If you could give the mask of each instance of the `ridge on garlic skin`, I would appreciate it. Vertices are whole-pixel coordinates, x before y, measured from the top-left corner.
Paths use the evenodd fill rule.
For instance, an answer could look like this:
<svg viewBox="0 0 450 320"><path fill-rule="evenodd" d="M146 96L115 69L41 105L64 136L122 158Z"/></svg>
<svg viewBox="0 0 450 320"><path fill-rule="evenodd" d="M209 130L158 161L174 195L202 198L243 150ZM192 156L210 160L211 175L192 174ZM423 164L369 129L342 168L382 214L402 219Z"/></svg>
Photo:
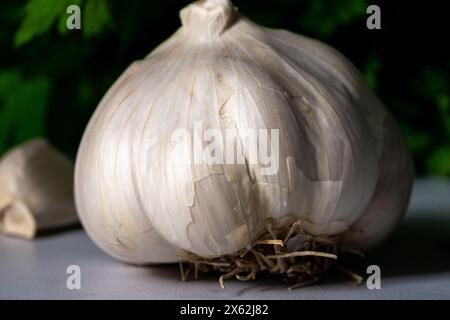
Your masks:
<svg viewBox="0 0 450 320"><path fill-rule="evenodd" d="M255 24L240 14L228 0L207 0L193 3L180 12L182 27L143 60L133 63L112 86L100 103L85 132L77 157L75 185L76 204L83 225L92 239L103 249L119 259L138 264L179 261L177 250L182 249L204 257L213 257L235 253L259 237L269 219L282 223L301 219L304 223L305 232L315 235L339 235L349 248L366 249L376 245L388 235L403 216L410 194L413 175L412 161L400 132L392 117L370 90L360 74L342 55L323 43L286 31L268 29ZM280 129L280 147L279 170L276 175L262 175L260 165L248 164L190 165L190 151L182 144L171 141L171 133L180 128L193 132L196 120L206 128L234 129L238 131L248 129Z"/></svg>

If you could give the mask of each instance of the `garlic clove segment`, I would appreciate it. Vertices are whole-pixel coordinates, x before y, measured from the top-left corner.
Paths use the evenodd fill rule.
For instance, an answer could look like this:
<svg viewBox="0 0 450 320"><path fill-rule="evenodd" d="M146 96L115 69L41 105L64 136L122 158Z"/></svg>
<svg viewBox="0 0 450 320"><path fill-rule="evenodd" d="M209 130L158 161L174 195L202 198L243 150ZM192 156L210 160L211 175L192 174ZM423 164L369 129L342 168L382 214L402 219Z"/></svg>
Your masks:
<svg viewBox="0 0 450 320"><path fill-rule="evenodd" d="M373 197L364 212L354 224L350 226L349 230L341 235L344 246L363 251L371 249L378 245L392 233L397 225L401 222L406 211L408 205L414 178L414 172L413 161L410 153L405 151L407 148L406 142L398 127L391 116L387 116L383 122L382 131L378 138L380 148L378 166L379 175L376 188Z"/></svg>
<svg viewBox="0 0 450 320"><path fill-rule="evenodd" d="M286 31L268 29L254 23L238 12L228 0L196 1L180 11L182 27L143 60L133 63L110 89L100 103L84 134L77 158L75 180L76 203L83 226L98 245L113 256L134 263L171 262L180 259L177 249L208 259L232 255L252 245L266 230L269 221L286 231L295 221L301 221L302 229L307 235L332 237L350 248L369 248L377 244L391 232L404 214L411 190L413 171L411 156L393 118L372 92L358 70L337 51L318 41ZM229 130L236 132L238 140L245 141L245 130L263 130L275 145L277 166L269 175L264 165L247 160L241 163L196 163L192 157L197 150L194 142L173 138L179 130L190 133L193 138L215 128L225 136ZM216 144L216 152L226 154L225 142Z"/></svg>
<svg viewBox="0 0 450 320"><path fill-rule="evenodd" d="M43 139L34 139L15 148L5 154L0 161L0 232L28 239L34 238L38 232L73 225L78 221L73 198L73 163L67 158L51 146Z"/></svg>
<svg viewBox="0 0 450 320"><path fill-rule="evenodd" d="M144 196L136 192L141 178L136 170L136 157L132 155L139 146L139 130L122 131L123 124L114 122L111 127L104 115L114 110L105 109L106 101L116 106L134 91L133 86L143 78L136 79L126 86L128 81L140 74L141 62L134 62L120 77L103 99L103 105L97 109L86 129L77 156L75 171L75 199L77 211L81 222L88 234L98 246L119 260L139 265L155 263L164 263L177 262L179 258L176 248L163 238L155 228L144 208L148 201ZM112 92L121 88L125 89L121 95L117 96ZM96 134L100 130L108 130L103 134ZM135 144L128 143L130 138ZM114 160L110 157L114 154Z"/></svg>

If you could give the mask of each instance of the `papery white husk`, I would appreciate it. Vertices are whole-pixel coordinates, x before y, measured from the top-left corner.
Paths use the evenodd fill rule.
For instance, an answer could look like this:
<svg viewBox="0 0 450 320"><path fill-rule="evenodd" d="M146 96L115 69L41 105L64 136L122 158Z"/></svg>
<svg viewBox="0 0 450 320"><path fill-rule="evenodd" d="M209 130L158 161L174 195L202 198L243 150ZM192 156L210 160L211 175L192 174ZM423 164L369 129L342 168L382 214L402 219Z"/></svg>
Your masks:
<svg viewBox="0 0 450 320"><path fill-rule="evenodd" d="M194 3L181 11L182 28L143 60L133 63L116 82L104 97L90 122L84 135L77 159L75 189L77 208L84 227L99 246L117 258L134 263L178 262L177 248L205 257L214 257L233 253L247 246L262 233L269 217L281 225L300 219L307 233L315 235L339 235L348 247L362 250L376 245L388 235L403 216L409 197L413 174L411 158L397 125L355 68L335 50L322 43L287 31L267 29L253 23L238 13L228 0L210 0ZM198 165L190 163L191 155L182 143L174 143L170 137L176 129L186 129L192 133L197 120L206 128L234 129L239 132L248 129L279 129L279 169L276 175L263 175L259 164Z"/></svg>
<svg viewBox="0 0 450 320"><path fill-rule="evenodd" d="M45 139L37 138L28 141L7 152L0 160L0 232L28 239L34 238L38 232L66 227L76 224L78 220L73 197L73 187L74 165L72 161L53 147Z"/></svg>

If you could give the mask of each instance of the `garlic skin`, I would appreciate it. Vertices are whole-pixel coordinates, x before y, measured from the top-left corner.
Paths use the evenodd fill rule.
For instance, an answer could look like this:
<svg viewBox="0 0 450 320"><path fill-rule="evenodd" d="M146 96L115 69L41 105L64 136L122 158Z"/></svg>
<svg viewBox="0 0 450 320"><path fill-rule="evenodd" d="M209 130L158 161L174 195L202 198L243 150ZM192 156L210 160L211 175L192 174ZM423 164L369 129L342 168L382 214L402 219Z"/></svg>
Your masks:
<svg viewBox="0 0 450 320"><path fill-rule="evenodd" d="M34 238L37 232L72 225L78 221L73 198L73 163L67 158L51 146L43 139L33 139L13 149L4 155L0 161L0 232L27 239Z"/></svg>
<svg viewBox="0 0 450 320"><path fill-rule="evenodd" d="M391 232L404 214L410 194L414 171L410 154L395 121L371 91L356 68L336 51L323 43L286 31L268 29L255 24L239 14L229 0L207 0L193 3L180 12L182 27L143 60L135 62L123 73L101 101L84 134L76 162L75 185L76 204L81 221L91 238L108 253L124 261L140 264L178 261L177 249L182 249L204 257L215 257L236 252L256 240L271 219L281 226L300 219L306 232L315 235L339 235L348 248L365 249L375 246ZM280 138L279 151L279 171L273 175L264 175L259 164L191 164L184 145L171 141L171 133L180 128L193 132L195 122L201 122L205 128L236 129L278 129Z"/></svg>

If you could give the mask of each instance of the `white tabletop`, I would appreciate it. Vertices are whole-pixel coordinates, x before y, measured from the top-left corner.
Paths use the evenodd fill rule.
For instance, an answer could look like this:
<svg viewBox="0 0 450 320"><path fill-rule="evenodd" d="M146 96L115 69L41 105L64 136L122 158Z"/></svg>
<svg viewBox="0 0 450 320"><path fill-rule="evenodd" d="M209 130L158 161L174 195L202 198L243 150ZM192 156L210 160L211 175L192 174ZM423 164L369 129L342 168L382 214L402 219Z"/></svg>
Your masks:
<svg viewBox="0 0 450 320"><path fill-rule="evenodd" d="M381 290L369 290L365 284L354 286L348 278L338 275L330 277L313 286L291 291L287 290L288 285L272 279L259 279L249 282L230 280L225 282L225 290L219 287L216 276L204 277L200 280L181 283L178 266L136 267L119 262L108 256L95 246L81 229L40 237L33 241L21 240L0 235L0 299L257 299L425 299L450 299L450 183L443 180L423 179L416 182L408 214L398 230L379 248L368 255L363 265L377 264L381 269ZM67 276L66 270L69 265L78 265L81 271L81 289L69 290L66 285Z"/></svg>

